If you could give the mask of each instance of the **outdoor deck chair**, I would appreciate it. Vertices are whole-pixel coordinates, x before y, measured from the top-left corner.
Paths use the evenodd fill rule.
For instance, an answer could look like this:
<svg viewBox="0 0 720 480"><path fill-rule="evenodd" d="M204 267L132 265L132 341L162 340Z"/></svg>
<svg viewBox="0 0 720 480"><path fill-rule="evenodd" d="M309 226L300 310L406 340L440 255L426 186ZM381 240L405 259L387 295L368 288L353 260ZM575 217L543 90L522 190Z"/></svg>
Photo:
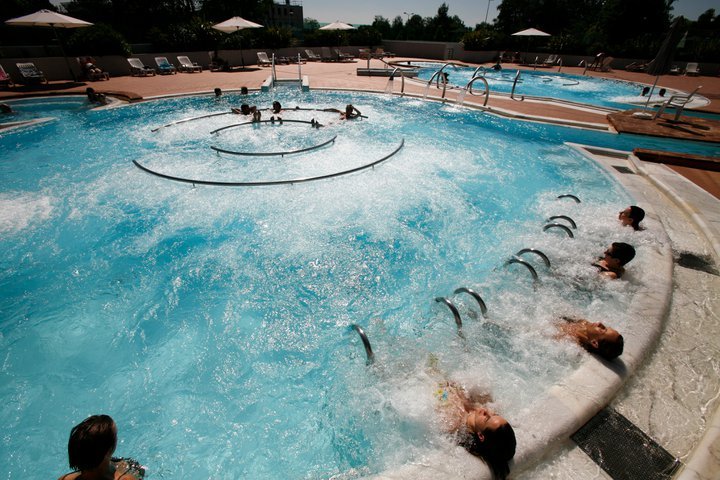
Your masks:
<svg viewBox="0 0 720 480"><path fill-rule="evenodd" d="M321 57L313 52L311 49L305 49L305 53L308 61L320 61Z"/></svg>
<svg viewBox="0 0 720 480"><path fill-rule="evenodd" d="M177 74L177 68L168 61L166 57L155 57L155 61L157 65L160 74Z"/></svg>
<svg viewBox="0 0 720 480"><path fill-rule="evenodd" d="M383 48L377 47L373 55L376 58L380 58L380 59L388 57L395 57L395 54L392 52L385 51Z"/></svg>
<svg viewBox="0 0 720 480"><path fill-rule="evenodd" d="M614 59L614 57L612 57L608 56L603 59L600 64L597 68L598 71L603 72L607 72L612 71L610 65Z"/></svg>
<svg viewBox="0 0 720 480"><path fill-rule="evenodd" d="M188 56L177 56L177 61L178 59L179 65L178 70L182 72L186 72L190 73L195 72L202 72L202 67L197 63L190 60Z"/></svg>
<svg viewBox="0 0 720 480"><path fill-rule="evenodd" d="M110 76L108 72L102 70L94 63L94 59L91 57L77 57L77 61L83 74L86 79L90 81L105 80L109 80Z"/></svg>
<svg viewBox="0 0 720 480"><path fill-rule="evenodd" d="M5 71L2 66L1 64L0 67L0 86L14 87L14 83L11 78Z"/></svg>
<svg viewBox="0 0 720 480"><path fill-rule="evenodd" d="M688 62L685 69L685 75L694 76L700 75L700 71L698 63L694 62Z"/></svg>
<svg viewBox="0 0 720 480"><path fill-rule="evenodd" d="M126 58L130 66L131 76L146 76L151 75L153 76L157 73L154 69L143 64L139 58Z"/></svg>
<svg viewBox="0 0 720 480"><path fill-rule="evenodd" d="M321 47L321 61L326 62L330 62L336 60L331 52L329 47Z"/></svg>
<svg viewBox="0 0 720 480"><path fill-rule="evenodd" d="M679 66L677 65L672 65L668 73L671 75L679 75L682 73Z"/></svg>
<svg viewBox="0 0 720 480"><path fill-rule="evenodd" d="M266 52L257 52L258 65L262 67L265 66L271 66L272 62L269 58Z"/></svg>
<svg viewBox="0 0 720 480"><path fill-rule="evenodd" d="M557 54L551 54L542 62L544 65L551 66L555 65L559 60L559 58Z"/></svg>
<svg viewBox="0 0 720 480"><path fill-rule="evenodd" d="M358 58L365 60L372 58L372 54L370 50L365 48L359 48L358 51Z"/></svg>
<svg viewBox="0 0 720 480"><path fill-rule="evenodd" d="M674 121L678 121L682 113L684 108L692 99L696 92L703 87L699 86L689 94L685 95L673 95L661 105L659 109L654 115L653 120L660 118L666 109L667 108L675 108L675 114Z"/></svg>
<svg viewBox="0 0 720 480"><path fill-rule="evenodd" d="M353 61L354 60L354 56L343 52L339 49L335 47L334 52L338 61L343 62Z"/></svg>
<svg viewBox="0 0 720 480"><path fill-rule="evenodd" d="M626 71L637 72L642 72L646 71L648 67L648 63L644 62L633 62L627 65L626 65L625 69Z"/></svg>
<svg viewBox="0 0 720 480"><path fill-rule="evenodd" d="M45 76L43 72L38 69L32 62L27 62L23 63L15 63L23 80L23 83L49 83Z"/></svg>

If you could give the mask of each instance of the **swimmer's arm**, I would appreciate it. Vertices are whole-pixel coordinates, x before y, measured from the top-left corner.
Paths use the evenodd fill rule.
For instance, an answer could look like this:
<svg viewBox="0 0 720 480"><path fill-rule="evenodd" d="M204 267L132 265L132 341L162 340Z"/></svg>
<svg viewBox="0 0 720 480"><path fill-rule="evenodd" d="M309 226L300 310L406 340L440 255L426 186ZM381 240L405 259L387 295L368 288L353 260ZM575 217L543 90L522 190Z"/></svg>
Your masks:
<svg viewBox="0 0 720 480"><path fill-rule="evenodd" d="M616 279L618 278L618 274L616 272L610 271L605 271L601 272L601 275L605 276L611 279Z"/></svg>

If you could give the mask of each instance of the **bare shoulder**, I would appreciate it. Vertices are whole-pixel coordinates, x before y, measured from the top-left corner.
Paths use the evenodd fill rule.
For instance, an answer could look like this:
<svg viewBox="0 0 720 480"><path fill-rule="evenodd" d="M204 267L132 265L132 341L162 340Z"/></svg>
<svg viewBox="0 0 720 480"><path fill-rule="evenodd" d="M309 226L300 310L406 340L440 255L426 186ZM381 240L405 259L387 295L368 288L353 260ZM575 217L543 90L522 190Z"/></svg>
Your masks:
<svg viewBox="0 0 720 480"><path fill-rule="evenodd" d="M68 473L58 478L60 479L57 480L73 480L77 478L80 474L80 472L70 472L72 473Z"/></svg>

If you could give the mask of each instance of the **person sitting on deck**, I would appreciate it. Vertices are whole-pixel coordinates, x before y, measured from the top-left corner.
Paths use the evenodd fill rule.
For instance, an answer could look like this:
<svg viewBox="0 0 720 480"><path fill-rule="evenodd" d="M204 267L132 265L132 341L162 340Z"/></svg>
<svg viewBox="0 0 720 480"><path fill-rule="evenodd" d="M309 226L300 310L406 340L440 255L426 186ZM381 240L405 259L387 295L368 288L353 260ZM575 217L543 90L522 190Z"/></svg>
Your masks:
<svg viewBox="0 0 720 480"><path fill-rule="evenodd" d="M638 224L644 219L645 213L644 209L640 207L632 205L619 212L618 218L623 226L632 226L634 230L638 231L643 228Z"/></svg>
<svg viewBox="0 0 720 480"><path fill-rule="evenodd" d="M600 322L596 322L592 323L584 319L564 316L560 318L566 322L557 324L560 336L569 338L575 341L588 352L597 354L607 360L613 360L622 354L624 347L624 340L621 334L614 329L606 326Z"/></svg>
<svg viewBox="0 0 720 480"><path fill-rule="evenodd" d="M61 476L58 480L138 480L144 477L145 469L137 462L131 459L112 458L117 444L117 426L111 417L107 415L93 415L71 429L68 445L69 466L76 471Z"/></svg>
<svg viewBox="0 0 720 480"><path fill-rule="evenodd" d="M619 242L615 242L604 252L604 256L592 265L598 268L601 274L612 279L620 278L625 272L624 266L634 258L636 253L634 248L630 244Z"/></svg>

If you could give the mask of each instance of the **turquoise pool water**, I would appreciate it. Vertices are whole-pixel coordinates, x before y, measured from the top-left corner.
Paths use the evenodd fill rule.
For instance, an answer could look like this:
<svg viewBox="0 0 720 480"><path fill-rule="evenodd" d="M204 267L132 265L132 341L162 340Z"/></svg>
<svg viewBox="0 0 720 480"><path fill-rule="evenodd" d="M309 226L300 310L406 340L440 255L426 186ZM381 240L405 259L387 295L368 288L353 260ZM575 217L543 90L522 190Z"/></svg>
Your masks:
<svg viewBox="0 0 720 480"><path fill-rule="evenodd" d="M515 89L515 95L520 96L548 97L611 108L626 109L645 103L648 97L642 97L641 93L645 85L626 81L596 77L592 77L592 72L587 76L558 73L556 67L551 69L521 70L521 74ZM492 92L511 93L515 76L519 70L506 64L500 72L488 68L484 70L484 75L488 82ZM449 74L448 80L449 84L464 87L472 78L475 68L450 65L442 71ZM411 63L420 67L418 78L427 81L444 65L440 63L420 62ZM664 98L654 93L652 100L663 101L673 92L668 92ZM483 84L479 81L472 87L477 91L483 91Z"/></svg>
<svg viewBox="0 0 720 480"><path fill-rule="evenodd" d="M633 285L604 286L588 263L608 242L627 239L630 232L617 228L616 212L631 200L602 170L562 143L566 140L622 148L654 144L701 151L707 146L618 136L502 120L480 112L386 96L349 93L303 93L287 90L270 94L166 99L92 112L82 97L16 101L14 120L53 117L46 124L0 133L0 249L4 252L0 273L1 417L6 433L0 443L7 478L45 478L66 471L66 442L71 427L93 412L115 417L121 434L117 454L135 457L148 467L150 478L352 478L421 459L429 450L453 447L433 426L431 396L434 380L426 367L431 353L449 376L492 389L498 406L510 419L520 416L548 386L567 375L582 356L574 346L552 340L551 318L565 312L612 319L622 329ZM402 151L374 169L330 180L276 187L235 188L195 186L159 179L137 169L133 160L166 174L216 181L265 181L322 175L361 166L392 151L404 140ZM150 131L176 120L224 112L243 101L267 108L277 98L286 108L282 118L323 122L320 130L298 123L247 125L211 134L216 129L245 119L235 115L221 115ZM455 297L465 320L465 339L458 338L449 310L432 300L465 285L481 292L491 312L488 320L479 317L470 301ZM523 269L501 267L507 256L526 246L543 249L553 260L556 277L537 266L545 282L535 289ZM216 154L210 146L261 153L312 146L336 135L335 144L307 154L278 157L239 157ZM580 225L576 240L541 231L544 219L553 214L571 214ZM291 108L341 108L351 101L368 119L340 123L337 114ZM363 347L349 326L356 322L367 331L378 359L374 367L366 368ZM580 195L582 205L555 199L560 192ZM580 288L567 289L568 274Z"/></svg>

